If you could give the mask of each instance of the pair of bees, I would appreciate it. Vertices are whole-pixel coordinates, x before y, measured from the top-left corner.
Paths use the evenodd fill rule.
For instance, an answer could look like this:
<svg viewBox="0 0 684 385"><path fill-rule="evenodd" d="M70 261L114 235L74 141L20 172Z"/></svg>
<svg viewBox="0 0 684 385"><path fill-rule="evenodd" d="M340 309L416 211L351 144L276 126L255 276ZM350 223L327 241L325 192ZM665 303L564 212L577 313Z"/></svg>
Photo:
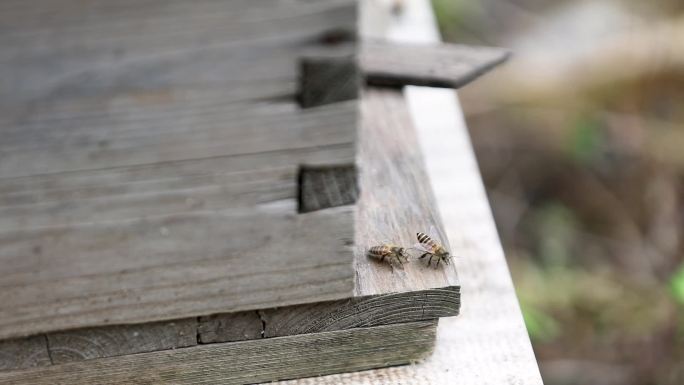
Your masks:
<svg viewBox="0 0 684 385"><path fill-rule="evenodd" d="M428 258L428 266L434 263L435 269L442 263L449 264L451 256L449 252L438 242L433 239L435 231L431 230L432 237L424 233L420 232L416 233L418 243L416 243L412 249L418 250L422 253L418 259ZM407 248L390 244L384 244L372 247L368 251L368 255L381 261L400 266L408 262L410 256Z"/></svg>

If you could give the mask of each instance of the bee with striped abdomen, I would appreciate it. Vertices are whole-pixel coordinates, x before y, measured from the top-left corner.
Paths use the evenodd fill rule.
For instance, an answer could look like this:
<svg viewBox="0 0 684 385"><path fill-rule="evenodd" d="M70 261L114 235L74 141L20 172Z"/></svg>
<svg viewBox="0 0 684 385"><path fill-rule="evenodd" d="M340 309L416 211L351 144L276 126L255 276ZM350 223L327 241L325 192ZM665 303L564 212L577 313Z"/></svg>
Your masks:
<svg viewBox="0 0 684 385"><path fill-rule="evenodd" d="M371 247L368 251L369 256L379 260L381 262L385 262L389 263L393 265L399 264L401 266L408 261L408 254L404 247L397 246L389 244L384 244L380 245Z"/></svg>
<svg viewBox="0 0 684 385"><path fill-rule="evenodd" d="M424 253L419 258L422 259L429 256L428 265L429 267L433 258L436 258L435 268L439 266L440 262L444 262L445 264L449 264L451 258L450 253L436 240L436 232L433 225L430 230L431 236L421 232L416 233L419 244L418 242L414 247Z"/></svg>

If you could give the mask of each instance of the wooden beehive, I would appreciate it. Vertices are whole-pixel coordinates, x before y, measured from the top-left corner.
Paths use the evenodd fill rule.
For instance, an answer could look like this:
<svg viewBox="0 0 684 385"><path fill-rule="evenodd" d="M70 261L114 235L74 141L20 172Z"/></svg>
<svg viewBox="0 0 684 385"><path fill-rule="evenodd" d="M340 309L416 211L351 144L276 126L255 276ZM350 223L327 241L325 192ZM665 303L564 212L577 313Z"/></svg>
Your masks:
<svg viewBox="0 0 684 385"><path fill-rule="evenodd" d="M458 279L453 265L434 270L414 262L401 270L367 259L365 249L383 241L412 245L416 232L441 226L405 102L396 87L409 83L459 87L507 57L503 51L460 47L395 47L379 42L357 43L355 1L320 0L313 3L267 0L245 2L152 0L144 2L65 1L31 2L1 4L0 23L6 32L0 92L0 135L0 317L0 382L72 383L152 381L249 383L409 363L430 353L438 317L458 315L460 301Z"/></svg>

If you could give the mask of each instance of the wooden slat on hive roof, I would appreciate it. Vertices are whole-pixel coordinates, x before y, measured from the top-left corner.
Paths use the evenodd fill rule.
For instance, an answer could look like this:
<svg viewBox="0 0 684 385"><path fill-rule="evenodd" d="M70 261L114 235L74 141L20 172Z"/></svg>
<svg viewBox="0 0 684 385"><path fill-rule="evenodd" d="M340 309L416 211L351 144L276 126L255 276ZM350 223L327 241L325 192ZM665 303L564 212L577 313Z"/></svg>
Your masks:
<svg viewBox="0 0 684 385"><path fill-rule="evenodd" d="M37 1L1 3L0 102L0 327L0 339L79 327L144 322L345 298L353 295L352 253L348 244L353 241L353 207L343 207L297 214L297 177L300 164L354 164L358 107L354 101L301 110L295 100L299 54L328 44L325 35L344 29L354 31L356 16L354 0L325 0L312 3L281 1L125 1L113 3L108 1Z"/></svg>

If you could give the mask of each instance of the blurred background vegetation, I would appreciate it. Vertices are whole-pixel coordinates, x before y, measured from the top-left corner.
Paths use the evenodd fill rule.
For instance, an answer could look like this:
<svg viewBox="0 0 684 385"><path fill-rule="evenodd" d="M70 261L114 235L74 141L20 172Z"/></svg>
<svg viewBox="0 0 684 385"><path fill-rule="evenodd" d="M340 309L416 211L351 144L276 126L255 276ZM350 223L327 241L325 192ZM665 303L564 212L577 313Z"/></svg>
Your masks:
<svg viewBox="0 0 684 385"><path fill-rule="evenodd" d="M514 50L514 57L508 64L459 93L499 231L504 244L523 312L546 385L565 384L684 384L684 0L621 1L465 0L432 0L444 38L449 42L501 46Z"/></svg>

